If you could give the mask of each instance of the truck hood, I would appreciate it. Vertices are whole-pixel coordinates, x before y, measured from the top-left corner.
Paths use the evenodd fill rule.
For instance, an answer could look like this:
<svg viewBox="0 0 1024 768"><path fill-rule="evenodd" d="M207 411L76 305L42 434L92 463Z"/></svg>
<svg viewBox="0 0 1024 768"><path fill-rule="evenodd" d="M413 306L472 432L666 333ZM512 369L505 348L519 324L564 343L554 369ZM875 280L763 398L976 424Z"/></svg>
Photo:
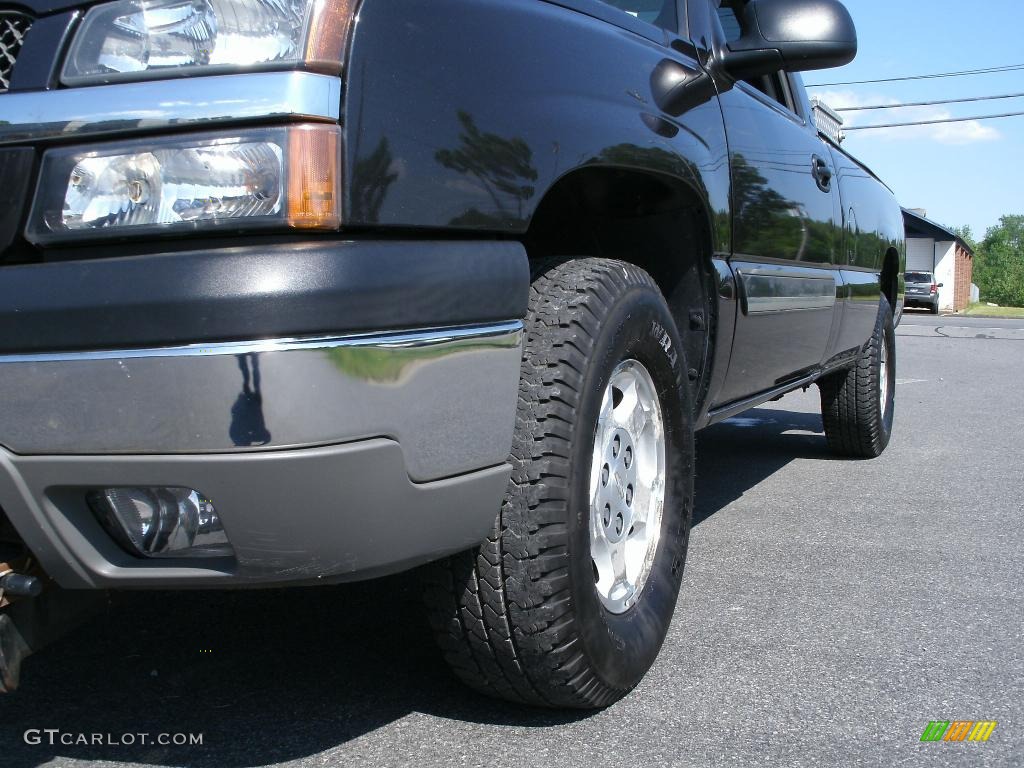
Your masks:
<svg viewBox="0 0 1024 768"><path fill-rule="evenodd" d="M36 17L40 17L63 11L74 9L82 9L83 11L92 5L98 4L95 2L82 2L82 0L19 0L14 7L20 6L32 15Z"/></svg>

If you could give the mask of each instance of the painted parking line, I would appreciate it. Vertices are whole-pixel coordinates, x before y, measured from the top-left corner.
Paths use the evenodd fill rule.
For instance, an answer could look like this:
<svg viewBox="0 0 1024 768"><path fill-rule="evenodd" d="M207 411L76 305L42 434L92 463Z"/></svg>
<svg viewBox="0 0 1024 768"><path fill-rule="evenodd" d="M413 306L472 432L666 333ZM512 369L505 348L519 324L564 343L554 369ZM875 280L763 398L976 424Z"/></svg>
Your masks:
<svg viewBox="0 0 1024 768"><path fill-rule="evenodd" d="M896 331L897 336L930 337L969 339L1024 340L1024 328L991 328L960 326L939 326L901 325Z"/></svg>

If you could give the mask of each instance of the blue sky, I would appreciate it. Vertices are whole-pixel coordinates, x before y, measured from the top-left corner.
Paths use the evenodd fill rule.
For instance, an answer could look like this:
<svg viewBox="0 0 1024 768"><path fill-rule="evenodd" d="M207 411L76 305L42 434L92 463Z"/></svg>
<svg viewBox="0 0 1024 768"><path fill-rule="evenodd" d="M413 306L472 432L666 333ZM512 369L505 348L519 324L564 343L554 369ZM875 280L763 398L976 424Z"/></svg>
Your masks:
<svg viewBox="0 0 1024 768"><path fill-rule="evenodd" d="M875 171L895 192L902 206L927 209L929 218L949 226L970 225L977 239L1004 214L1024 214L1024 121L1024 117L913 128L850 132L843 146ZM1021 32L1024 27L1024 3L1018 0L844 0L858 27L859 52L854 62L842 68L803 73L807 84L871 79L992 67L1024 62ZM833 107L930 100L1024 92L1024 69L1014 72L941 79L809 89ZM1024 111L1024 98L927 107L843 113L848 126Z"/></svg>

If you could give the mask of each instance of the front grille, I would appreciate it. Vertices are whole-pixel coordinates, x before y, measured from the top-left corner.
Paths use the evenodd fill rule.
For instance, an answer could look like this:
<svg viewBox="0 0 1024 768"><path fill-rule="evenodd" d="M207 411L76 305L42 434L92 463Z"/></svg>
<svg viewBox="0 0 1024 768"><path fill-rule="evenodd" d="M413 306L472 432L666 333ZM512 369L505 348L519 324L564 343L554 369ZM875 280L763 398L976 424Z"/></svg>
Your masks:
<svg viewBox="0 0 1024 768"><path fill-rule="evenodd" d="M16 59L26 35L32 22L31 18L23 14L7 11L0 11L0 93L6 92L10 86L10 81Z"/></svg>

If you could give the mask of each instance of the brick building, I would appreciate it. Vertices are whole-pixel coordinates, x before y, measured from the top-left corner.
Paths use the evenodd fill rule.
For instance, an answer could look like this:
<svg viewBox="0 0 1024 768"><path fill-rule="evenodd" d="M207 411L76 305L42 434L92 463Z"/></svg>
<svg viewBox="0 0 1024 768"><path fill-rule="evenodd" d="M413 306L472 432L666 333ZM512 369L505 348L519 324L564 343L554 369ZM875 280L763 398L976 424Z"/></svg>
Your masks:
<svg viewBox="0 0 1024 768"><path fill-rule="evenodd" d="M936 282L943 284L939 291L939 311L962 311L970 304L974 253L966 242L952 231L926 218L926 212L917 209L911 210L903 209L903 214L907 244L907 271L932 272Z"/></svg>

